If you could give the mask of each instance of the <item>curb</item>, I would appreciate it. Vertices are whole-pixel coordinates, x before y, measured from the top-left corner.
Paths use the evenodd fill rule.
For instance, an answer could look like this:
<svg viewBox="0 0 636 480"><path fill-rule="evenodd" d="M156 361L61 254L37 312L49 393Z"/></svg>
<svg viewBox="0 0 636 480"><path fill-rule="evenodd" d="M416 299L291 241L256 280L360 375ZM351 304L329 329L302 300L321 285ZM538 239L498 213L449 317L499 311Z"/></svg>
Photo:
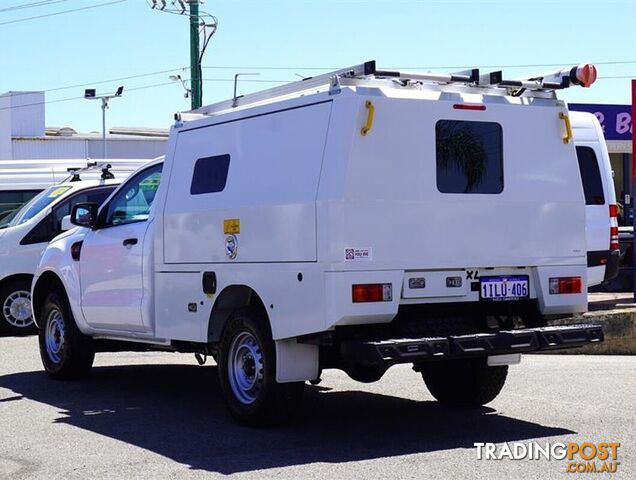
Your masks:
<svg viewBox="0 0 636 480"><path fill-rule="evenodd" d="M589 354L636 355L636 308L624 308L611 310L593 311L571 317L548 322L552 325L579 324L588 323L602 325L604 330L605 339L601 344L588 345L579 348L558 350L551 351L550 353L563 354Z"/></svg>

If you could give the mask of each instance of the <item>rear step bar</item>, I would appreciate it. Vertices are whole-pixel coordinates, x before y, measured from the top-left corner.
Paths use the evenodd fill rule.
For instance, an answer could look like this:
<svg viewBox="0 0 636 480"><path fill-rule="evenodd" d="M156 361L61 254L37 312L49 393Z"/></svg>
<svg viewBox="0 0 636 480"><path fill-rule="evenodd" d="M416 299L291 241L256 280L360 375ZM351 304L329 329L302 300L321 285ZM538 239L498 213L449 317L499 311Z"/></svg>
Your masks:
<svg viewBox="0 0 636 480"><path fill-rule="evenodd" d="M601 343L604 339L602 327L598 325L566 325L517 330L501 331L494 333L479 333L459 336L376 340L344 340L340 345L342 357L346 360L371 364L390 363L408 363L439 359L447 359L520 353L577 347L592 343Z"/></svg>

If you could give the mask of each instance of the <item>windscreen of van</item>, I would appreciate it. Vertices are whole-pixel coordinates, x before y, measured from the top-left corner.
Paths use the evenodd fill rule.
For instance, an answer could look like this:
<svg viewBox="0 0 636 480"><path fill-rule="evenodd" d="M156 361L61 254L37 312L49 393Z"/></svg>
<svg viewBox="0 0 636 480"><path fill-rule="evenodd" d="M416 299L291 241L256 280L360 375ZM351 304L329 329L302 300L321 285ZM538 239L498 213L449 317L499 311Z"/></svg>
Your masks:
<svg viewBox="0 0 636 480"><path fill-rule="evenodd" d="M38 194L42 190L2 190L0 193L0 221L4 219L8 215L18 210L22 206Z"/></svg>
<svg viewBox="0 0 636 480"><path fill-rule="evenodd" d="M582 180L586 203L586 205L603 205L605 201L601 176L599 167L596 155L594 151L591 147L581 146L576 146L579 167Z"/></svg>
<svg viewBox="0 0 636 480"><path fill-rule="evenodd" d="M73 186L52 186L39 194L28 203L14 213L4 218L0 223L0 228L5 228L19 225L28 221L52 203L57 200L71 189Z"/></svg>

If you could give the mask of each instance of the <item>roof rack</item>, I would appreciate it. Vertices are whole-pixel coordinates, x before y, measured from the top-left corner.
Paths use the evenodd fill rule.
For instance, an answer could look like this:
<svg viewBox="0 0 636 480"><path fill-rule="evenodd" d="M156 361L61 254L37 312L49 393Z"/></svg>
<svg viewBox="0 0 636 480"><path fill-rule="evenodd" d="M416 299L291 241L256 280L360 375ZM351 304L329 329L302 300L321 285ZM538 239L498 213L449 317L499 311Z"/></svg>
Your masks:
<svg viewBox="0 0 636 480"><path fill-rule="evenodd" d="M67 169L67 171L70 175L63 181L68 182L74 182L81 181L81 176L79 175L83 172L87 172L96 170L101 168L101 180L108 180L116 178L110 170L113 166L109 163L88 162L86 167L77 168L73 167Z"/></svg>
<svg viewBox="0 0 636 480"><path fill-rule="evenodd" d="M505 80L501 71L496 71L483 74L476 68L461 72L446 74L406 72L376 69L376 61L369 61L361 64L311 77L298 81L224 101L183 113L209 115L289 95L322 86L329 85L331 93L340 93L340 79L389 79L396 80L406 85L413 82L441 84L461 84L474 87L493 89L504 89L506 94L518 96L532 92L552 92L575 85L589 87L596 79L596 68L590 64L583 64L523 79L513 80ZM177 114L175 118L179 120L181 115Z"/></svg>

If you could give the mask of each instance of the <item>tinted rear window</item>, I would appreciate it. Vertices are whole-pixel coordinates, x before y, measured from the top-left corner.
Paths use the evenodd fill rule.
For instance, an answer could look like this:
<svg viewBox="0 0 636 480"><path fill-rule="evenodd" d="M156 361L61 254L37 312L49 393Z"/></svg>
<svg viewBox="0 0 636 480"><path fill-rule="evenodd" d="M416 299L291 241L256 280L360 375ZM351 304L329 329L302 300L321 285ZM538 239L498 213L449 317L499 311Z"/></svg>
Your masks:
<svg viewBox="0 0 636 480"><path fill-rule="evenodd" d="M230 158L229 154L201 158L196 161L190 191L192 195L219 192L225 188L229 168Z"/></svg>
<svg viewBox="0 0 636 480"><path fill-rule="evenodd" d="M602 183L601 176L596 155L594 151L591 147L577 146L576 149L581 177L586 201L586 205L603 205L605 202Z"/></svg>
<svg viewBox="0 0 636 480"><path fill-rule="evenodd" d="M436 125L436 144L437 186L440 192L445 193L486 194L497 194L502 192L504 187L503 174L503 160L502 127L498 123L488 122L445 120L439 120Z"/></svg>

